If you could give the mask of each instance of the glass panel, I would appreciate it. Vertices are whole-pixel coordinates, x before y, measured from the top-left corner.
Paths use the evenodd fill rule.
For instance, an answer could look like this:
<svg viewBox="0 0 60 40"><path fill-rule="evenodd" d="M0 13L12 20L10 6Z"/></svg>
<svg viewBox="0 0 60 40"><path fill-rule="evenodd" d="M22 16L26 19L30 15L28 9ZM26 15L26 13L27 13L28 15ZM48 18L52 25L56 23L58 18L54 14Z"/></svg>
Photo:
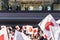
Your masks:
<svg viewBox="0 0 60 40"><path fill-rule="evenodd" d="M49 11L53 9L53 12L54 10L60 10L60 7L59 8L60 4L53 4L54 3L54 0L0 0L0 10L11 10L11 11L18 11L19 10L19 11L24 11L24 10L27 10L27 11L33 11L33 10L42 11L43 10L43 11ZM51 5L53 5L51 6ZM53 8L51 9L51 8ZM57 6L56 6L57 5ZM52 7L53 6L53 7Z"/></svg>
<svg viewBox="0 0 60 40"><path fill-rule="evenodd" d="M54 4L53 6L53 10L56 11L60 11L60 4Z"/></svg>
<svg viewBox="0 0 60 40"><path fill-rule="evenodd" d="M0 10L2 10L2 1L0 0Z"/></svg>

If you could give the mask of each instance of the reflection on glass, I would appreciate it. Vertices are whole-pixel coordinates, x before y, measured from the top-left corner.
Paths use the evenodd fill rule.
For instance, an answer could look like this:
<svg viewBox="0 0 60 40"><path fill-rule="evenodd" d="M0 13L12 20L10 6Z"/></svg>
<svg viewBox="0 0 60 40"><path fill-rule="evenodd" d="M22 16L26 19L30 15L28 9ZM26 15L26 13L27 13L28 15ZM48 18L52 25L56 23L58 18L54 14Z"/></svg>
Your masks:
<svg viewBox="0 0 60 40"><path fill-rule="evenodd" d="M0 11L2 8L2 4L1 0L0 1Z"/></svg>
<svg viewBox="0 0 60 40"><path fill-rule="evenodd" d="M54 5L51 0L44 0L46 1L42 0L44 1L40 0L10 0L4 1L6 0L0 0L0 10L6 10L6 9L10 11L26 11L24 10L31 11L35 11L33 10L39 11L43 11L41 10L46 11L51 11L53 8L53 11L58 10L60 11L60 4L58 4ZM46 6L47 5L49 6ZM53 6L50 6L51 5ZM52 9L51 10L51 8L52 8Z"/></svg>
<svg viewBox="0 0 60 40"><path fill-rule="evenodd" d="M12 11L12 8L10 4L8 7L9 12L10 11Z"/></svg>
<svg viewBox="0 0 60 40"><path fill-rule="evenodd" d="M51 6L47 6L47 10L50 11L51 11Z"/></svg>
<svg viewBox="0 0 60 40"><path fill-rule="evenodd" d="M53 6L53 10L56 11L60 11L60 4L54 4Z"/></svg>
<svg viewBox="0 0 60 40"><path fill-rule="evenodd" d="M31 11L35 9L34 8L33 6L29 6L29 10Z"/></svg>
<svg viewBox="0 0 60 40"><path fill-rule="evenodd" d="M40 5L38 9L40 11L42 11L42 6Z"/></svg>

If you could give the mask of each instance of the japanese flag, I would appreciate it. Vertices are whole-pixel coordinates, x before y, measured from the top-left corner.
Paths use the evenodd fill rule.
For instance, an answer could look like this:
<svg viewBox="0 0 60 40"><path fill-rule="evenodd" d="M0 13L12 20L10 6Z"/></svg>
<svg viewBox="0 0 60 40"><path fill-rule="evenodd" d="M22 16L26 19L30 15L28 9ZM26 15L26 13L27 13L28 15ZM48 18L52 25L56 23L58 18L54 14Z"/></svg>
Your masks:
<svg viewBox="0 0 60 40"><path fill-rule="evenodd" d="M29 38L23 33L16 30L14 36L14 40L32 40Z"/></svg>
<svg viewBox="0 0 60 40"><path fill-rule="evenodd" d="M27 25L24 25L22 28L22 30L26 30L27 29Z"/></svg>
<svg viewBox="0 0 60 40"><path fill-rule="evenodd" d="M21 33L22 36L24 40L32 40L30 38L23 33Z"/></svg>
<svg viewBox="0 0 60 40"><path fill-rule="evenodd" d="M48 15L41 21L42 22L38 24L43 32L48 35L49 38L51 35L49 25L51 28L51 26L55 27L54 26L58 27L59 26L56 22L54 18L53 18L51 14Z"/></svg>
<svg viewBox="0 0 60 40"><path fill-rule="evenodd" d="M51 29L51 35L53 39L54 40L60 40L60 27L51 27L50 31Z"/></svg>
<svg viewBox="0 0 60 40"><path fill-rule="evenodd" d="M43 34L43 36L44 38L48 38L47 34Z"/></svg>
<svg viewBox="0 0 60 40"><path fill-rule="evenodd" d="M15 29L14 40L24 40L21 34L21 32L20 32L16 30Z"/></svg>
<svg viewBox="0 0 60 40"><path fill-rule="evenodd" d="M11 40L14 40L14 36L13 37L12 35Z"/></svg>
<svg viewBox="0 0 60 40"><path fill-rule="evenodd" d="M1 34L0 36L0 40L4 40L4 34Z"/></svg>
<svg viewBox="0 0 60 40"><path fill-rule="evenodd" d="M18 30L20 29L18 25L15 27L17 31Z"/></svg>
<svg viewBox="0 0 60 40"><path fill-rule="evenodd" d="M11 34L9 34L9 40L14 40L14 36Z"/></svg>
<svg viewBox="0 0 60 40"><path fill-rule="evenodd" d="M6 27L7 26L3 25L2 24L1 29L6 28Z"/></svg>
<svg viewBox="0 0 60 40"><path fill-rule="evenodd" d="M33 26L27 25L27 33L29 34L33 34Z"/></svg>
<svg viewBox="0 0 60 40"><path fill-rule="evenodd" d="M0 30L0 40L8 40L8 36L7 32L5 28L4 28Z"/></svg>
<svg viewBox="0 0 60 40"><path fill-rule="evenodd" d="M33 34L36 35L38 31L38 28L33 28Z"/></svg>

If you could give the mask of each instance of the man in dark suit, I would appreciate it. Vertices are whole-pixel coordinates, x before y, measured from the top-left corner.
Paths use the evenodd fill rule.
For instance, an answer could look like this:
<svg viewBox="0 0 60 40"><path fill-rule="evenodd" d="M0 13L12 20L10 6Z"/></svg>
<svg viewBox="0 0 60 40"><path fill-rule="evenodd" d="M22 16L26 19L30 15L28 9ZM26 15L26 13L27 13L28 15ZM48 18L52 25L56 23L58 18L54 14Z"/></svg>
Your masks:
<svg viewBox="0 0 60 40"><path fill-rule="evenodd" d="M21 6L19 5L17 5L16 11L21 11Z"/></svg>
<svg viewBox="0 0 60 40"><path fill-rule="evenodd" d="M43 33L44 32L40 30L40 36L38 40L44 40Z"/></svg>

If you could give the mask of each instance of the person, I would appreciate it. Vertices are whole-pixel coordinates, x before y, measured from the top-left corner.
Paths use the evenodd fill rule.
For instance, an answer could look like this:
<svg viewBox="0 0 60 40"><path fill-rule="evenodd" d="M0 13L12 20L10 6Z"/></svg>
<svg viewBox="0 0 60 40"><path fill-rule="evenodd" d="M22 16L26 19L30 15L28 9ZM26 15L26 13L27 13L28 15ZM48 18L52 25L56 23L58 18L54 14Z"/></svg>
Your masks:
<svg viewBox="0 0 60 40"><path fill-rule="evenodd" d="M49 6L47 6L47 10L50 11L51 11L51 7Z"/></svg>
<svg viewBox="0 0 60 40"><path fill-rule="evenodd" d="M36 36L34 36L33 40L37 40Z"/></svg>
<svg viewBox="0 0 60 40"><path fill-rule="evenodd" d="M29 11L31 11L35 8L33 6L29 6Z"/></svg>
<svg viewBox="0 0 60 40"><path fill-rule="evenodd" d="M12 11L12 6L10 4L8 7L8 11Z"/></svg>
<svg viewBox="0 0 60 40"><path fill-rule="evenodd" d="M42 29L41 31L40 29L40 36L38 40L44 40L43 33Z"/></svg>
<svg viewBox="0 0 60 40"><path fill-rule="evenodd" d="M21 9L20 5L17 5L16 11L20 11Z"/></svg>
<svg viewBox="0 0 60 40"><path fill-rule="evenodd" d="M38 9L40 11L44 10L42 9L44 8L40 5Z"/></svg>
<svg viewBox="0 0 60 40"><path fill-rule="evenodd" d="M30 37L31 40L33 40L34 36L35 35L31 34Z"/></svg>
<svg viewBox="0 0 60 40"><path fill-rule="evenodd" d="M28 7L26 5L25 10L26 11L28 11Z"/></svg>

